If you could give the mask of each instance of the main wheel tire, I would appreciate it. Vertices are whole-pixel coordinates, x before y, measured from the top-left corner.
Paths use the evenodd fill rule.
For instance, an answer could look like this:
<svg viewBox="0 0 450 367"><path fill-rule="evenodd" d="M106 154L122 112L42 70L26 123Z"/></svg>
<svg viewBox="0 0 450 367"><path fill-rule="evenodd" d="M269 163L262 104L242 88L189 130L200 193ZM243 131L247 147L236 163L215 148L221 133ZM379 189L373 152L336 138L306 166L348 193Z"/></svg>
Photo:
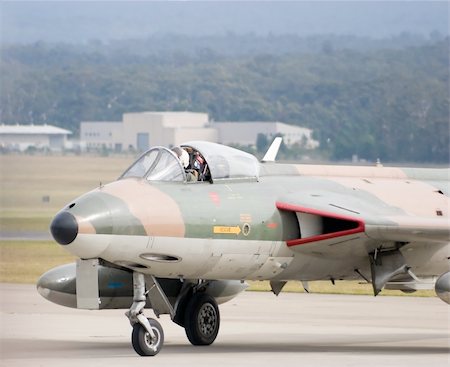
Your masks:
<svg viewBox="0 0 450 367"><path fill-rule="evenodd" d="M132 344L134 349L139 355L144 356L153 356L159 353L162 348L164 341L164 335L163 330L159 322L153 319L149 318L148 320L152 329L156 336L156 340L152 342L150 338L150 334L146 330L140 323L133 324L132 339Z"/></svg>
<svg viewBox="0 0 450 367"><path fill-rule="evenodd" d="M204 293L197 293L192 296L187 305L185 312L185 322L184 322L186 334L192 345L209 345L213 343L217 336L220 324L220 317L218 305L214 298Z"/></svg>

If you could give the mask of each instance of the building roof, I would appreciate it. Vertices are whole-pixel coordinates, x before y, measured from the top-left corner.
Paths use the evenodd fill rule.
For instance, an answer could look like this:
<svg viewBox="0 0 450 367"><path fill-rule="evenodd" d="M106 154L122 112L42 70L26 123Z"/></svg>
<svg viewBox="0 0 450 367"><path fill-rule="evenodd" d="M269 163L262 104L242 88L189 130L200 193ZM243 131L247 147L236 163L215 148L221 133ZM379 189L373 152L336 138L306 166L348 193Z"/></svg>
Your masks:
<svg viewBox="0 0 450 367"><path fill-rule="evenodd" d="M51 135L69 135L73 133L71 131L54 126L45 124L46 125L8 125L0 124L0 135L11 134L28 134Z"/></svg>

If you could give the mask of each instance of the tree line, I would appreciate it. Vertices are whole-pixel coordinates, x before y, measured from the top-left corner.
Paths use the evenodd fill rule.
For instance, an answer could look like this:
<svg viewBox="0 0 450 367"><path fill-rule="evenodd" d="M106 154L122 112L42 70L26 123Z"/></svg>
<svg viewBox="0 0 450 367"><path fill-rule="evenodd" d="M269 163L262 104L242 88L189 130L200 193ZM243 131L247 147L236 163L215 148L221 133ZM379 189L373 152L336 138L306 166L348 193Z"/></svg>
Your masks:
<svg viewBox="0 0 450 367"><path fill-rule="evenodd" d="M119 47L114 42L110 45L91 43L87 45L36 44L4 46L1 51L1 123L50 123L78 132L80 121L102 121L121 120L123 112L162 110L207 112L215 121L280 121L313 129L315 138L319 140L321 156L334 160L347 160L354 156L371 161L410 162L449 163L449 39L437 38L415 45L396 48L375 46L346 48L333 37L312 51L295 52L293 45L285 52L264 52L262 47L256 52L228 53L206 47L194 48L190 52L169 47L155 52L145 49L145 42L137 43L142 47ZM284 42L295 42L295 37Z"/></svg>

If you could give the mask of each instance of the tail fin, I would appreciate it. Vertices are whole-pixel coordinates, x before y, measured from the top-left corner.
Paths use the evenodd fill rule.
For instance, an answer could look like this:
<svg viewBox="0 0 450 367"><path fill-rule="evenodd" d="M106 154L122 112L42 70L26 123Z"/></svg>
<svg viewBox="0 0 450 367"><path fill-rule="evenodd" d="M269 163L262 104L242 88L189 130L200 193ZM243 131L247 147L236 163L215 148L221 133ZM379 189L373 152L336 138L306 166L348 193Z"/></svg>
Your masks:
<svg viewBox="0 0 450 367"><path fill-rule="evenodd" d="M282 137L276 137L267 151L262 160L262 162L274 162L278 153L280 147L282 142Z"/></svg>

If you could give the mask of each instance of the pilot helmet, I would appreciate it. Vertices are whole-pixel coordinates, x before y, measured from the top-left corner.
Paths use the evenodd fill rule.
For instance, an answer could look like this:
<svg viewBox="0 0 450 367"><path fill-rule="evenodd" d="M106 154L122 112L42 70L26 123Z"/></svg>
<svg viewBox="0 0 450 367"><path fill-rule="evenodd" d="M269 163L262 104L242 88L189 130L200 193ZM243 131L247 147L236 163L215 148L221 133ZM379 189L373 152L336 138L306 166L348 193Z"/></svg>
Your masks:
<svg viewBox="0 0 450 367"><path fill-rule="evenodd" d="M189 164L189 154L183 149L179 147L175 147L172 149L178 157L180 161L184 168L187 168Z"/></svg>

